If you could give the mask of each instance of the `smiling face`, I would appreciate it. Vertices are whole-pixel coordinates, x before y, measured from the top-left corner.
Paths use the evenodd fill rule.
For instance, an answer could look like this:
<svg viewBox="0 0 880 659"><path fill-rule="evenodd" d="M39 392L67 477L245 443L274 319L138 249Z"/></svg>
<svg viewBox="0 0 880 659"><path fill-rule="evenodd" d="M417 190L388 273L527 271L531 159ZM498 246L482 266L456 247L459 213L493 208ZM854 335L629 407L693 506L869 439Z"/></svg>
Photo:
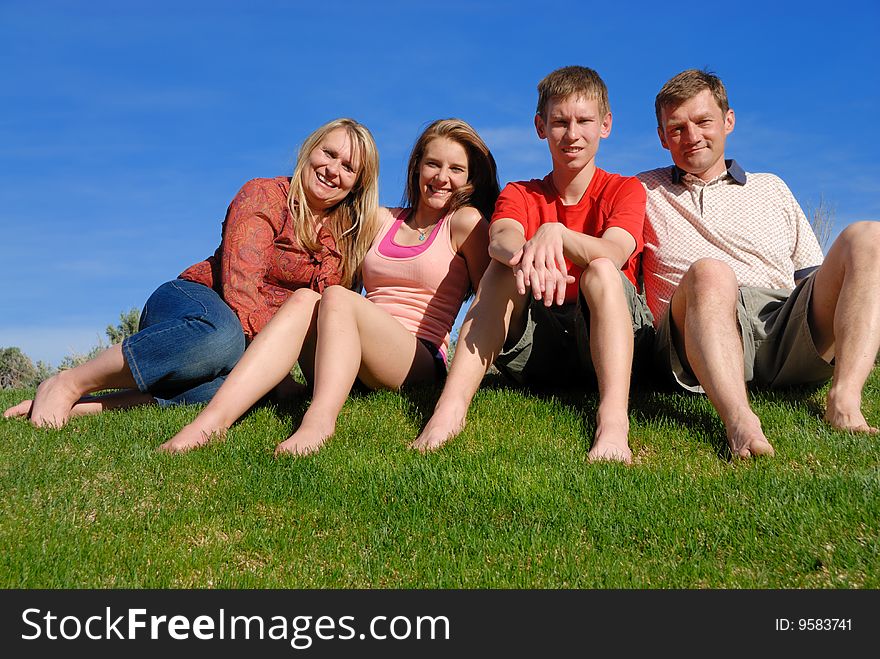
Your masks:
<svg viewBox="0 0 880 659"><path fill-rule="evenodd" d="M704 90L676 106L661 108L661 122L658 133L662 146L669 150L674 163L681 169L708 182L726 170L724 156L726 136L733 131L735 120L733 110L722 111L709 89Z"/></svg>
<svg viewBox="0 0 880 659"><path fill-rule="evenodd" d="M577 172L592 164L598 149L600 140L610 135L612 120L610 112L601 115L598 101L594 99L587 99L582 96L571 96L564 98L551 98L547 104L543 116L539 113L535 118L535 125L539 138L547 140L553 163L555 169L564 169Z"/></svg>
<svg viewBox="0 0 880 659"><path fill-rule="evenodd" d="M307 204L312 211L319 212L333 207L345 198L357 183L360 169L360 155L353 147L349 132L344 128L338 128L325 135L309 154L307 165L302 169L303 187Z"/></svg>
<svg viewBox="0 0 880 659"><path fill-rule="evenodd" d="M469 175L469 163L466 150L459 142L443 137L436 137L428 143L421 158L419 168L419 205L424 210L445 211L450 203L454 192L467 184Z"/></svg>

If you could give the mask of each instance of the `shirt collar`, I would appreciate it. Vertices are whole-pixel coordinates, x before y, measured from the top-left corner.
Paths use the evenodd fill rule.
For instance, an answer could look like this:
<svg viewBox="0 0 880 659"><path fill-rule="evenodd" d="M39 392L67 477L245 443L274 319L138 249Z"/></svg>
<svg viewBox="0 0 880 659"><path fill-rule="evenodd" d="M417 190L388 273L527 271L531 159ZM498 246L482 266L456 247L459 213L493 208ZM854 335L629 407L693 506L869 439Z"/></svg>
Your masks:
<svg viewBox="0 0 880 659"><path fill-rule="evenodd" d="M745 185L746 181L746 173L736 161L728 158L725 162L727 173L736 184L741 185ZM674 165L672 167L672 182L675 184L681 184L683 177L688 173Z"/></svg>

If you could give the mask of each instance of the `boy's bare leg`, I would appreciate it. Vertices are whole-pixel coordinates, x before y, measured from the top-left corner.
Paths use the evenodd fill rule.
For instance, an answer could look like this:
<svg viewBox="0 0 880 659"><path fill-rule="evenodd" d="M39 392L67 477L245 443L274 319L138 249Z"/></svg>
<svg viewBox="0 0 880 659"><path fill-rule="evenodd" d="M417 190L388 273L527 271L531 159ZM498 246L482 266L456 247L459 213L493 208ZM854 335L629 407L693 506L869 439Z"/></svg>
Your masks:
<svg viewBox="0 0 880 659"><path fill-rule="evenodd" d="M679 333L675 338L677 350L686 360L724 423L732 456L744 458L760 455L772 455L774 450L762 431L760 421L749 406L743 366L743 350L736 317L738 286L735 275L725 263L711 259L701 259L693 264L683 278L671 302L673 329Z"/></svg>
<svg viewBox="0 0 880 659"><path fill-rule="evenodd" d="M468 408L484 376L508 338L509 344L519 339L524 329L527 297L518 293L513 272L510 268L492 259L483 277L475 298L462 324L455 353L446 382L433 414L423 431L409 446L421 451L437 449L462 431L464 427Z"/></svg>
<svg viewBox="0 0 880 659"><path fill-rule="evenodd" d="M315 359L315 382L313 399L297 431L276 447L275 456L284 454L303 455L316 452L335 431L337 418L357 377L372 389L396 389L405 384L428 381L436 377L434 361L428 350L405 328L387 312L358 294L339 286L327 288L320 306Z"/></svg>
<svg viewBox="0 0 880 659"><path fill-rule="evenodd" d="M825 421L835 429L876 434L880 431L867 422L861 409L861 400L863 387L873 368L880 344L880 298L877 293L880 282L880 222L860 222L851 225L844 230L829 250L827 257L815 277L809 317L809 321L815 344L820 355L828 361L834 360L834 374L827 398Z"/></svg>
<svg viewBox="0 0 880 659"><path fill-rule="evenodd" d="M322 296L308 289L299 289L282 306L273 318L255 338L212 399L197 417L174 436L160 446L159 450L171 453L181 453L206 444L213 438L222 438L229 427L249 409L288 375L302 352L307 337L315 331L318 305Z"/></svg>
<svg viewBox="0 0 880 659"><path fill-rule="evenodd" d="M633 353L633 341L632 324L619 272L615 265L609 259L594 259L581 277L580 286L590 312L590 351L598 383L599 405L596 417L597 424L594 441L588 455L591 461L604 460L619 461L629 464L633 460L628 441L629 424L628 413L628 402Z"/></svg>
<svg viewBox="0 0 880 659"><path fill-rule="evenodd" d="M121 344L116 344L99 353L96 357L77 367L59 372L41 383L38 387L30 411L30 420L33 425L39 427L61 427L67 422L72 413L73 408L85 394L104 389L137 389L137 385L124 358ZM13 411L20 407L7 409L7 414L12 415ZM101 410L92 408L96 412Z"/></svg>

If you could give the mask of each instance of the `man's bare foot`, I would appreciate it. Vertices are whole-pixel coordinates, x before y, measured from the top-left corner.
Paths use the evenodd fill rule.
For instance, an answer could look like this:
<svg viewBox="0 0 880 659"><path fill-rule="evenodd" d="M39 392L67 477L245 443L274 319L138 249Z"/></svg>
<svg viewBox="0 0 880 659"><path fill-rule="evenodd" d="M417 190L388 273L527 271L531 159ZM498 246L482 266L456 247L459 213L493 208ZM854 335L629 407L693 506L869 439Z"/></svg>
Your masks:
<svg viewBox="0 0 880 659"><path fill-rule="evenodd" d="M456 411L445 413L441 411L435 411L426 426L417 438L409 444L410 448L424 453L438 449L463 431L466 420L466 408L463 413Z"/></svg>
<svg viewBox="0 0 880 659"><path fill-rule="evenodd" d="M627 464L632 464L632 454L628 442L629 423L626 415L616 419L603 418L601 414L597 412L597 427L593 444L588 454L589 461L618 461Z"/></svg>
<svg viewBox="0 0 880 659"><path fill-rule="evenodd" d="M3 413L4 418L29 418L33 402L33 399L27 399L5 410L4 415Z"/></svg>
<svg viewBox="0 0 880 659"><path fill-rule="evenodd" d="M858 433L873 434L880 433L878 428L870 426L861 411L861 396L852 401L846 400L832 389L828 395L824 420L834 429Z"/></svg>
<svg viewBox="0 0 880 659"><path fill-rule="evenodd" d="M308 425L303 423L296 432L283 442L277 445L274 454L276 458L286 454L296 456L303 456L316 453L335 431L335 426L328 427L313 425Z"/></svg>
<svg viewBox="0 0 880 659"><path fill-rule="evenodd" d="M867 421L861 412L854 414L833 413L827 409L824 418L825 422L829 424L834 429L857 433L874 434L880 434L880 429L869 425Z"/></svg>
<svg viewBox="0 0 880 659"><path fill-rule="evenodd" d="M772 456L776 453L761 429L760 419L751 412L747 417L735 424L731 424L727 430L727 437L732 456L744 459L764 455Z"/></svg>
<svg viewBox="0 0 880 659"><path fill-rule="evenodd" d="M37 427L52 427L59 428L66 424L71 414L72 408L80 399L83 392L79 391L70 380L69 371L63 371L44 381L38 386L30 414L30 422Z"/></svg>
<svg viewBox="0 0 880 659"><path fill-rule="evenodd" d="M205 445L211 441L225 439L226 432L224 428L211 427L208 423L200 422L197 420L187 425L173 437L158 447L159 451L175 454L183 453Z"/></svg>

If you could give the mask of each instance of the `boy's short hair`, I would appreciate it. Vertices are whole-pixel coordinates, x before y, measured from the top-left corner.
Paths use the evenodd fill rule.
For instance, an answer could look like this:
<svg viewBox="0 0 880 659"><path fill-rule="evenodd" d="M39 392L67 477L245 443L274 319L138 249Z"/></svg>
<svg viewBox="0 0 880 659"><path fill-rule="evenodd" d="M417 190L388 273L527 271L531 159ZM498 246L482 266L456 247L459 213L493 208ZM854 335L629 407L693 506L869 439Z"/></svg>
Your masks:
<svg viewBox="0 0 880 659"><path fill-rule="evenodd" d="M555 98L563 99L573 96L580 96L589 100L596 100L600 114L603 118L610 110L607 88L603 80L595 70L580 66L568 66L553 71L540 81L537 87L538 93L537 114L544 117L548 103Z"/></svg>
<svg viewBox="0 0 880 659"><path fill-rule="evenodd" d="M711 92L723 115L729 110L729 104L726 89L720 78L712 72L707 70L689 69L678 74L665 83L655 98L655 110L658 127L662 128L661 123L661 114L663 109L679 105L707 89Z"/></svg>

